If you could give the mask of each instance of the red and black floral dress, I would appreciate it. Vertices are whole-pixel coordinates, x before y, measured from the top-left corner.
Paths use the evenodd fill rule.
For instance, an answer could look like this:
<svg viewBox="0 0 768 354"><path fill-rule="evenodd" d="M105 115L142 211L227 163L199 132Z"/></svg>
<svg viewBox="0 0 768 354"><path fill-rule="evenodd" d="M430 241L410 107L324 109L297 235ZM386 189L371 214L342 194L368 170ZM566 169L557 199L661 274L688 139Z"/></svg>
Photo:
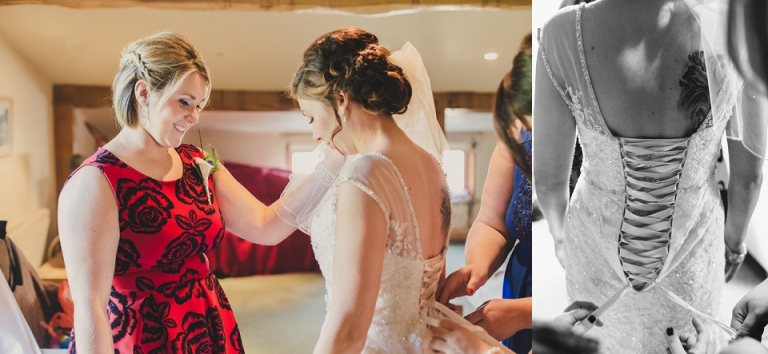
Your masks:
<svg viewBox="0 0 768 354"><path fill-rule="evenodd" d="M195 167L194 157L202 157L202 153L193 145L182 145L176 149L184 165L183 177L174 181L160 181L150 178L127 165L107 150L100 149L80 165L98 167L110 183L118 203L120 236L110 297L107 309L116 353L244 353L239 331L228 300L215 276L211 273L205 252L219 245L224 237L225 229L213 189L213 177L209 177L212 204L209 204L201 175ZM68 353L77 353L74 330Z"/></svg>

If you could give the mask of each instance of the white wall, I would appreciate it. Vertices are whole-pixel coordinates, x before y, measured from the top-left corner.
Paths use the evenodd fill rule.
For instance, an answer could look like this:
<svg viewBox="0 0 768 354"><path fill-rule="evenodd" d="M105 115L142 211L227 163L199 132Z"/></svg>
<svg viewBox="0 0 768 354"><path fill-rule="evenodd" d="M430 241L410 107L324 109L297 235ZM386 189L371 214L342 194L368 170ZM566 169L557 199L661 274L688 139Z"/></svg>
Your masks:
<svg viewBox="0 0 768 354"><path fill-rule="evenodd" d="M55 217L55 203L56 197L53 147L52 84L38 69L33 67L12 48L4 39L0 37L0 92L0 96L13 99L12 138L13 151L11 155L0 157L0 220L14 221L23 218L31 212L40 208L49 208ZM49 236L54 232L50 231Z"/></svg>

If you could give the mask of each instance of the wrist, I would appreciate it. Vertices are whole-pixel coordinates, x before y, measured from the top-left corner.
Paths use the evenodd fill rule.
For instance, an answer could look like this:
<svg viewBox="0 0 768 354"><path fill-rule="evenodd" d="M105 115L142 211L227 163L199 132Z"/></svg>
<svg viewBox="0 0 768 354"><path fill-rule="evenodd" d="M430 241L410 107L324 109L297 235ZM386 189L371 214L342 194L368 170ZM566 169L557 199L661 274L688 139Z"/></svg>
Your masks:
<svg viewBox="0 0 768 354"><path fill-rule="evenodd" d="M318 164L314 171L314 176L323 184L328 187L332 185L337 176L337 173L334 173L329 170L322 164Z"/></svg>
<svg viewBox="0 0 768 354"><path fill-rule="evenodd" d="M725 240L724 240L727 250L736 253L742 253L745 249L746 251L746 243L744 242L744 238L734 237L725 237Z"/></svg>
<svg viewBox="0 0 768 354"><path fill-rule="evenodd" d="M501 321L505 329L499 332L500 340L508 338L512 336L520 330L532 328L532 306L531 297L526 298L512 299L500 299L501 304L499 314L502 316Z"/></svg>
<svg viewBox="0 0 768 354"><path fill-rule="evenodd" d="M558 226L553 224L550 225L549 230L556 244L562 244L564 241L564 235L563 228Z"/></svg>
<svg viewBox="0 0 768 354"><path fill-rule="evenodd" d="M481 285L485 283L491 273L492 264L485 262L472 262L470 261L463 267L467 272L471 278L479 279Z"/></svg>
<svg viewBox="0 0 768 354"><path fill-rule="evenodd" d="M735 264L742 263L748 252L746 244L742 242L733 247L727 244L729 243L726 240L725 254L727 263Z"/></svg>

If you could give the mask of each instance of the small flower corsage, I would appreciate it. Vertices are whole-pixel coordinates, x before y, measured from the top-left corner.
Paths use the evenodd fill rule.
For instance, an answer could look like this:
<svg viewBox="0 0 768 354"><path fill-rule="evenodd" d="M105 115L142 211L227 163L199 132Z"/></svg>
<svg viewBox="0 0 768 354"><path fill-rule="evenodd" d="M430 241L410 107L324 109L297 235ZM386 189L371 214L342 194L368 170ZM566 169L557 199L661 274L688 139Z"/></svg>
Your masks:
<svg viewBox="0 0 768 354"><path fill-rule="evenodd" d="M210 174L218 170L221 165L221 161L215 148L208 143L207 150L202 142L202 134L200 130L199 132L201 144L201 149L203 153L203 158L196 157L193 159L196 163L195 167L202 178L203 184L205 188L209 205L213 204L212 203L208 178Z"/></svg>

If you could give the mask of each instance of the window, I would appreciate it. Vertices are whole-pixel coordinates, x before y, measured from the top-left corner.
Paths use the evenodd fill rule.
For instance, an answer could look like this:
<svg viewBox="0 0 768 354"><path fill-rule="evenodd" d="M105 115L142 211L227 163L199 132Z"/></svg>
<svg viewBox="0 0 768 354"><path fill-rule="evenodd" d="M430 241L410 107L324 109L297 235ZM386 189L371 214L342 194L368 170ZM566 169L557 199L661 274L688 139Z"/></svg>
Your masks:
<svg viewBox="0 0 768 354"><path fill-rule="evenodd" d="M447 177L447 182L452 195L452 196L461 195L465 195L467 192L466 164L465 151L461 150L449 150L444 153L442 165Z"/></svg>
<svg viewBox="0 0 768 354"><path fill-rule="evenodd" d="M442 166L447 178L447 182L450 190L453 196L465 196L468 192L466 170L467 165L466 160L466 153L462 150L449 150L444 153ZM291 171L296 171L307 165L312 159L312 151L295 151L290 154L290 163Z"/></svg>
<svg viewBox="0 0 768 354"><path fill-rule="evenodd" d="M303 151L301 152L293 152L290 157L291 171L297 171L303 166L307 166L312 159L312 155L313 155L311 151Z"/></svg>

